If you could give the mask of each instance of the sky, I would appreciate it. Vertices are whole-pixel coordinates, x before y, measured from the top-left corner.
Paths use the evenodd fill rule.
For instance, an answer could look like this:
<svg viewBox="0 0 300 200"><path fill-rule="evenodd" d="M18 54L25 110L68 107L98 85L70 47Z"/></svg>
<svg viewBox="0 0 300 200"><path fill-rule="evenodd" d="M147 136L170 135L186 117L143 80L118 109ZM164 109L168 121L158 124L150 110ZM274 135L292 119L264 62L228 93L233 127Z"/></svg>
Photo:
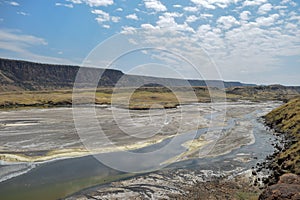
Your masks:
<svg viewBox="0 0 300 200"><path fill-rule="evenodd" d="M171 0L41 0L0 0L0 57L45 63L83 65L90 65L104 68L109 62L111 68L119 69L127 73L165 77L200 79L221 79L229 81L240 81L248 83L269 84L300 85L300 2L293 0Z"/></svg>

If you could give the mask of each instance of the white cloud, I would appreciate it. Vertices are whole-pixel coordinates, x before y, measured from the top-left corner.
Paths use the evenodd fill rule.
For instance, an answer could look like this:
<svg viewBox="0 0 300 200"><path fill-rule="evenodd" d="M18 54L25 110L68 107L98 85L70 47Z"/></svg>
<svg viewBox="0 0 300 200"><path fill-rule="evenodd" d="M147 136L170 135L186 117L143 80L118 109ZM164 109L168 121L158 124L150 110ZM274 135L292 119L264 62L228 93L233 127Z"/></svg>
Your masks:
<svg viewBox="0 0 300 200"><path fill-rule="evenodd" d="M235 17L231 16L221 16L217 21L217 23L221 25L222 27L226 29L230 29L232 27L236 25L239 25L239 23L236 19Z"/></svg>
<svg viewBox="0 0 300 200"><path fill-rule="evenodd" d="M198 10L198 8L196 7L184 7L183 9L184 11L193 12L197 12Z"/></svg>
<svg viewBox="0 0 300 200"><path fill-rule="evenodd" d="M117 16L112 16L111 19L111 21L115 23L119 22L121 18Z"/></svg>
<svg viewBox="0 0 300 200"><path fill-rule="evenodd" d="M29 14L25 12L20 11L18 12L17 13L17 14L25 16L29 16Z"/></svg>
<svg viewBox="0 0 300 200"><path fill-rule="evenodd" d="M294 7L298 6L297 5L297 3L296 3L292 1L291 0L290 5L292 5Z"/></svg>
<svg viewBox="0 0 300 200"><path fill-rule="evenodd" d="M161 16L159 16L159 20L156 23L158 27L163 28L167 28L173 30L183 30L191 32L194 32L193 28L190 27L187 23L179 24L176 22L174 18L177 17L181 16L181 14L177 13L165 13Z"/></svg>
<svg viewBox="0 0 300 200"><path fill-rule="evenodd" d="M90 11L94 14L103 15L105 15L109 17L109 14L101 10L97 9Z"/></svg>
<svg viewBox="0 0 300 200"><path fill-rule="evenodd" d="M271 15L267 17L260 17L256 19L257 24L260 26L270 26L274 25L275 21L279 18L279 15L278 14L274 14L272 15Z"/></svg>
<svg viewBox="0 0 300 200"><path fill-rule="evenodd" d="M146 30L157 30L160 28L155 26L154 26L150 24L141 24L141 28L145 29Z"/></svg>
<svg viewBox="0 0 300 200"><path fill-rule="evenodd" d="M124 10L121 8L117 8L116 11L121 12Z"/></svg>
<svg viewBox="0 0 300 200"><path fill-rule="evenodd" d="M192 16L188 16L186 19L186 22L189 23L196 22L194 21L199 20L197 19L199 18L194 15L190 15Z"/></svg>
<svg viewBox="0 0 300 200"><path fill-rule="evenodd" d="M206 33L212 29L210 25L208 24L203 25L199 26L197 32L201 34L202 34Z"/></svg>
<svg viewBox="0 0 300 200"><path fill-rule="evenodd" d="M174 21L174 17L168 16L162 15L164 16L159 16L159 20L157 21L157 25L160 27L168 27L174 25L172 24L176 24L175 19Z"/></svg>
<svg viewBox="0 0 300 200"><path fill-rule="evenodd" d="M297 30L298 26L296 24L288 23L287 23L285 27L286 29L290 29Z"/></svg>
<svg viewBox="0 0 300 200"><path fill-rule="evenodd" d="M166 12L162 14L164 15L159 16L159 18L156 23L156 25L153 25L148 23L142 24L140 25L143 30L149 30L147 31L156 30L172 30L176 31L180 30L190 32L194 32L193 28L192 28L185 22L180 24L175 21L175 18L183 16L183 14L175 12ZM128 34L132 34L137 32L139 30L138 29L134 27L124 26L122 29L121 33Z"/></svg>
<svg viewBox="0 0 300 200"><path fill-rule="evenodd" d="M182 13L174 12L166 12L162 15L169 17L174 17L175 18L183 16L183 14Z"/></svg>
<svg viewBox="0 0 300 200"><path fill-rule="evenodd" d="M14 6L19 6L21 5L17 2L13 1L7 1L8 4Z"/></svg>
<svg viewBox="0 0 300 200"><path fill-rule="evenodd" d="M98 16L95 18L98 23L101 24L104 22L106 22L111 21L115 23L119 22L121 18L117 16L110 16L109 13L106 12L102 10L96 9L94 10L91 11L91 12L96 15Z"/></svg>
<svg viewBox="0 0 300 200"><path fill-rule="evenodd" d="M91 7L106 6L111 5L115 2L112 0L85 0L86 4L87 4Z"/></svg>
<svg viewBox="0 0 300 200"><path fill-rule="evenodd" d="M223 3L216 3L217 6L223 9L227 7L228 7L228 5Z"/></svg>
<svg viewBox="0 0 300 200"><path fill-rule="evenodd" d="M29 35L25 34L18 30L6 29L0 29L0 49L11 53L7 54L3 53L2 56L5 57L15 59L20 59L32 61L37 62L53 63L62 64L77 64L81 62L76 63L67 59L47 56L42 55L31 52L30 49L35 47L38 46L43 46L47 47L48 44L46 40L42 38L33 35Z"/></svg>
<svg viewBox="0 0 300 200"><path fill-rule="evenodd" d="M217 7L215 6L211 3L206 0L191 0L193 3L199 6L201 6L208 9L214 9Z"/></svg>
<svg viewBox="0 0 300 200"><path fill-rule="evenodd" d="M210 18L214 16L211 14L203 13L205 14L200 14L200 17L203 18Z"/></svg>
<svg viewBox="0 0 300 200"><path fill-rule="evenodd" d="M273 6L269 3L267 3L265 4L260 6L258 10L258 13L261 14L265 14L272 10Z"/></svg>
<svg viewBox="0 0 300 200"><path fill-rule="evenodd" d="M109 25L105 24L101 26L104 28L109 29L111 27Z"/></svg>
<svg viewBox="0 0 300 200"><path fill-rule="evenodd" d="M134 13L132 14L130 14L126 16L127 19L138 20L139 20L136 14Z"/></svg>
<svg viewBox="0 0 300 200"><path fill-rule="evenodd" d="M69 8L73 8L73 4L67 4L59 3L55 3L55 6L61 6Z"/></svg>
<svg viewBox="0 0 300 200"><path fill-rule="evenodd" d="M295 7L296 5L297 7L297 3L293 2L295 1L289 0L282 0L281 3L282 4L289 4Z"/></svg>
<svg viewBox="0 0 300 200"><path fill-rule="evenodd" d="M31 35L28 35L24 34L17 30L5 29L0 29L0 49L12 52L17 57L19 57L25 59L35 59L35 58L39 59L41 58L49 60L54 60L47 57L46 57L31 53L28 49L35 46L46 46L47 44L46 40L42 38Z"/></svg>
<svg viewBox="0 0 300 200"><path fill-rule="evenodd" d="M247 0L246 1L245 0L243 4L244 8L246 6L258 6L262 4L267 2L267 0Z"/></svg>
<svg viewBox="0 0 300 200"><path fill-rule="evenodd" d="M198 6L199 6L209 9L216 9L218 7L223 9L228 7L231 4L236 4L241 0L191 0L192 2Z"/></svg>
<svg viewBox="0 0 300 200"><path fill-rule="evenodd" d="M286 6L274 6L274 9L278 10L281 9L285 9L289 7Z"/></svg>
<svg viewBox="0 0 300 200"><path fill-rule="evenodd" d="M280 4L285 4L290 2L290 0L281 0Z"/></svg>
<svg viewBox="0 0 300 200"><path fill-rule="evenodd" d="M96 21L99 23L104 23L102 22L110 21L110 15L107 13L101 10L97 9L98 10L93 10L91 11L92 13L97 15Z"/></svg>
<svg viewBox="0 0 300 200"><path fill-rule="evenodd" d="M17 44L15 45L21 47L26 47L32 45L47 45L47 42L42 38L30 35L26 35L19 32L21 31L12 30L0 29L0 41L3 42L7 42ZM1 49L1 45L0 47ZM3 49L3 46L2 47Z"/></svg>
<svg viewBox="0 0 300 200"><path fill-rule="evenodd" d="M91 7L107 6L115 4L114 3L114 1L112 0L68 0L68 1L73 3L76 4L81 4L83 3L89 5Z"/></svg>
<svg viewBox="0 0 300 200"><path fill-rule="evenodd" d="M121 33L126 34L131 34L136 33L136 28L127 26L123 26L125 27L122 27L122 29Z"/></svg>
<svg viewBox="0 0 300 200"><path fill-rule="evenodd" d="M294 15L292 15L289 19L289 20L294 21L294 20L298 22L299 24L300 22L300 16Z"/></svg>
<svg viewBox="0 0 300 200"><path fill-rule="evenodd" d="M182 6L183 5L176 4L172 6L175 8L181 8Z"/></svg>
<svg viewBox="0 0 300 200"><path fill-rule="evenodd" d="M286 56L293 55L297 54L297 50L299 53L299 46L295 45L299 39L299 33L294 35L286 35L286 28L281 28L277 26L271 27L263 27L257 26L257 23L251 22L247 24L242 24L242 26L231 30L226 32L225 37L227 44L230 44L230 46L226 48L230 50L228 58L219 59L219 61L226 60L227 64L222 63L224 66L237 65L237 63L242 63L246 65L243 71L247 74L256 73L260 73L263 71L269 71L273 69L278 66L278 60L277 55ZM261 22L259 19L259 23L266 25L271 25L272 23L277 17L275 15L268 18L261 18ZM244 67L240 67L241 69ZM256 59L249 59L254 58Z"/></svg>
<svg viewBox="0 0 300 200"><path fill-rule="evenodd" d="M146 8L155 10L157 12L161 11L165 11L167 10L166 6L165 6L158 0L144 0L145 6Z"/></svg>
<svg viewBox="0 0 300 200"><path fill-rule="evenodd" d="M251 12L249 11L242 11L244 12L240 13L240 19L244 21L250 20L249 19L249 15L251 15Z"/></svg>
<svg viewBox="0 0 300 200"><path fill-rule="evenodd" d="M85 1L83 0L68 0L66 1L71 2L75 4L81 4Z"/></svg>

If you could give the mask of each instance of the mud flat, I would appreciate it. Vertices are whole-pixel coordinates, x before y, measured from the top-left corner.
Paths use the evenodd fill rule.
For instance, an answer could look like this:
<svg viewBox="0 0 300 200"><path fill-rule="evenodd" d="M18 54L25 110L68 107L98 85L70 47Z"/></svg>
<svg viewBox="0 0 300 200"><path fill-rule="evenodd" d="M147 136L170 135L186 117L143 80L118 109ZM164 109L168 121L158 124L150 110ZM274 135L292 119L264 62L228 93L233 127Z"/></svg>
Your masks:
<svg viewBox="0 0 300 200"><path fill-rule="evenodd" d="M38 109L2 112L0 116L1 142L1 155L7 156L1 167L22 165L33 166L30 171L25 167L23 175L17 173L20 168L16 167L15 172L8 172L3 176L10 177L0 184L0 192L5 195L6 199L17 199L22 195L31 199L45 198L45 194L52 194L48 199L55 199L67 196L74 199L90 196L94 196L103 190L113 191L107 194L113 199L122 184L124 196L129 196L132 192L142 198L150 198L153 190L162 197L170 196L167 191L177 190L181 192L185 189L172 184L178 179L191 183L199 182L196 177L202 177L203 181L218 177L229 177L249 170L258 162L262 161L275 150L271 144L275 139L257 119L279 105L279 102L252 103L248 102L233 102L235 103L197 104L185 105L176 109L162 110L156 109L147 111L141 110L130 111L131 119L127 118L114 119L111 113L113 109L121 115L129 110L119 108L101 107L97 108L97 118L103 130L114 146L95 139L93 133L84 140L89 141L95 141L97 147L101 146L102 148L95 148L91 152L86 150L76 132L73 120L71 108ZM162 176L161 181L170 180L169 188L159 188L155 178L149 178L145 175L140 179L130 173L124 173L101 164L91 156L85 156L92 153L114 157L118 155L118 151L132 151L138 154L152 151L160 148L174 140L171 151L166 151L159 156L147 157L153 162L166 163L165 168L160 171L153 173ZM96 186L92 189L69 196L73 193L92 186ZM149 188L145 185L136 185L137 183L154 185ZM184 174L190 178L185 179L179 174ZM134 118L135 126L129 125ZM82 107L82 118L86 108ZM123 183L116 180L126 178ZM139 165L138 160L131 165ZM135 188L136 193L131 189L125 186ZM12 174L17 176L11 179ZM184 173L177 171L183 169ZM13 192L18 190L17 195ZM102 186L113 181L113 183Z"/></svg>
<svg viewBox="0 0 300 200"><path fill-rule="evenodd" d="M86 152L81 139L88 140L93 140L97 132L88 134L92 138L80 138L76 131L73 119L72 108L54 108L52 109L39 109L8 111L0 111L0 135L1 139L0 144L0 157L7 161L36 161L52 159L56 157L73 156L78 152ZM202 116L211 114L211 109L204 104L197 109L191 107L184 110L190 114L184 116L188 118L182 119L182 109L158 110L152 110L149 118L149 111L130 111L131 118L122 118L117 121L113 118L116 112L118 116L129 111L128 110L119 108L101 107L96 108L97 115L97 119L103 131L112 144L104 144L101 138L96 138L97 145L99 144L98 148L94 148L96 153L116 151L112 147L135 149L160 142L164 139L174 135L184 133L204 127L208 126L209 121ZM85 112L86 108L82 107L82 112L80 117L85 118ZM9 155L16 155L14 159L9 160ZM23 156L23 160L19 160ZM133 126L128 126L134 123ZM125 134L130 132L130 135Z"/></svg>

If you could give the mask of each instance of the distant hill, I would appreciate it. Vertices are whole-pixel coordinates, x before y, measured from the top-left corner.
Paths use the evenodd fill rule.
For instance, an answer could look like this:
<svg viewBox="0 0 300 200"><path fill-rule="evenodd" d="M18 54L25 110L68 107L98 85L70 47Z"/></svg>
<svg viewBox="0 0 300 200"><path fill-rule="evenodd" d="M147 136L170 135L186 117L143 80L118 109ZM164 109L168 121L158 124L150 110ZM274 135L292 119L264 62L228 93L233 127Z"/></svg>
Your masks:
<svg viewBox="0 0 300 200"><path fill-rule="evenodd" d="M34 90L51 89L72 88L79 68L78 66L56 65L35 63L31 62L4 59L0 59L0 91L23 90ZM105 86L111 86L115 84L124 74L120 71L108 69L104 71L103 76L99 83L100 85ZM97 69L89 68L89 73L86 73L85 80L81 80L86 83L93 75L98 73L103 72L103 69Z"/></svg>
<svg viewBox="0 0 300 200"><path fill-rule="evenodd" d="M259 100L276 100L287 101L292 98L300 95L300 86L292 86L274 85L271 85L267 86L262 86L242 87L235 87L227 88L226 91L227 95L236 95L242 97L246 99Z"/></svg>
<svg viewBox="0 0 300 200"><path fill-rule="evenodd" d="M100 104L110 104L111 100L110 96L115 90L111 86L121 87L119 93L125 94L129 91L127 87L138 87L139 89L134 91L139 93L133 97L129 106L130 109L147 109L151 107L153 102L158 102L166 108L172 108L178 106L178 100L171 91L173 91L172 87L177 87L175 91L187 92L187 86L193 86L193 90L197 97L196 102L210 102L213 94L214 101L224 100L223 88L225 85L226 99L230 101L244 100L255 101L267 101L274 100L287 101L292 98L300 95L300 86L289 87L280 85L261 86L244 84L239 82L225 82L218 80L189 80L130 75L125 74L119 70L92 68L85 68L84 73L80 80L77 79L76 85L82 88L90 89L95 86L90 84L90 80L92 80L101 73L103 74L99 82L96 94L95 103ZM0 59L0 91L1 95L0 102L0 107L39 106L55 106L59 105L63 106L72 104L72 88L78 72L80 68L76 66L54 65L4 59ZM89 99L82 98L79 103L90 103ZM189 102L192 100L187 96L184 102ZM124 102L118 102L124 107ZM209 85L210 89L205 87Z"/></svg>
<svg viewBox="0 0 300 200"><path fill-rule="evenodd" d="M61 89L68 89L72 88L79 68L79 66L62 65L44 64L24 61L5 59L0 59L0 91L36 90ZM143 85L154 86L158 84L168 86L185 86L189 84L192 86L199 86L222 87L224 83L225 88L240 86L255 86L252 84L246 84L238 82L225 82L218 80L185 80L170 78L162 78L143 76L127 75L118 70L94 68L86 68L86 74L81 82L84 84L89 82L92 77L100 73L103 73L102 77L99 82L99 87L111 86L115 86L118 81L119 86L139 86Z"/></svg>

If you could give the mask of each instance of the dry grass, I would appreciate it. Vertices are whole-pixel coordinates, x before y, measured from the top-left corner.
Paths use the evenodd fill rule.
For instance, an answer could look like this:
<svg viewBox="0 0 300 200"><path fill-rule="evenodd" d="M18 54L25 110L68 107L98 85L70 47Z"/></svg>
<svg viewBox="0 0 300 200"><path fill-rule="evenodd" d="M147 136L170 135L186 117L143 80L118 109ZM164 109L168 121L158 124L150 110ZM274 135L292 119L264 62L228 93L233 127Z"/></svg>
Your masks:
<svg viewBox="0 0 300 200"><path fill-rule="evenodd" d="M248 94L244 94L246 90L243 89L242 93L237 92L227 91L226 97L224 91L216 88L198 87L189 88L181 87L171 88L171 89L164 87L144 87L135 90L132 88L120 88L116 89L112 88L97 88L96 93L91 90L83 89L85 90L80 90L80 99L79 103L86 104L86 103L107 104L114 104L125 108L134 109L165 108L173 108L181 104L200 102L223 101L228 100L233 101L241 99L245 99L254 101L259 100L276 100L277 93L275 94L267 94L263 93L259 99L257 96L259 94L254 95ZM6 92L0 93L0 108L43 106L46 107L72 105L72 90L55 90L51 91L47 91L28 91Z"/></svg>
<svg viewBox="0 0 300 200"><path fill-rule="evenodd" d="M25 91L21 92L17 92L13 93L14 92L6 93L1 93L0 96L0 106L4 107L25 106L34 106L52 104L52 105L64 103L66 104L71 102L72 96L72 95L71 91L51 91L42 92L44 91L36 92L30 92Z"/></svg>
<svg viewBox="0 0 300 200"><path fill-rule="evenodd" d="M281 167L283 171L295 173L300 175L300 97L290 100L289 102L274 110L265 116L266 123L273 127L278 131L286 134L288 138L294 140L293 144L289 148L282 152L277 156L277 162Z"/></svg>
<svg viewBox="0 0 300 200"><path fill-rule="evenodd" d="M183 89L180 89L174 93L170 89L157 87L155 88L143 88L132 91L132 88L125 88L114 90L111 88L98 88L95 94L92 90L81 90L79 103L85 104L85 103L108 104L115 104L115 105L131 109L167 108L173 108L182 103L199 102L197 101L204 102L210 101L209 92L188 92ZM57 90L55 91L31 91L9 92L0 93L0 107L4 108L34 106L55 106L72 105L72 90ZM95 99L91 99L90 97L95 97Z"/></svg>

